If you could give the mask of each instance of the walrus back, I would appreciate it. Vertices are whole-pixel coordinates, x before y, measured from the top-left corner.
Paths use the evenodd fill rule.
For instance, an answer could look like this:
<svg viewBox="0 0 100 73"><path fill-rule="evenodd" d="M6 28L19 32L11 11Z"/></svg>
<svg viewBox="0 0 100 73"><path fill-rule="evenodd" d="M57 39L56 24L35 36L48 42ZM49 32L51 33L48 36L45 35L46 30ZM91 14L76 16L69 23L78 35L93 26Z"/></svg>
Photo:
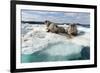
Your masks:
<svg viewBox="0 0 100 73"><path fill-rule="evenodd" d="M58 32L61 33L65 33L65 29L62 27L58 27Z"/></svg>

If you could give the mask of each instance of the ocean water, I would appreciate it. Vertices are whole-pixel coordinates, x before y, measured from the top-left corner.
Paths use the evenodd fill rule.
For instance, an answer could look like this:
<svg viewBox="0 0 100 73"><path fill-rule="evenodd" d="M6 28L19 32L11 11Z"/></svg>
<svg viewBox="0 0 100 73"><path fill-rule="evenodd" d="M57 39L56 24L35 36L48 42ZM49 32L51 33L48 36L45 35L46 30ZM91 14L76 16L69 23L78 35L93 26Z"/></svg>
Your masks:
<svg viewBox="0 0 100 73"><path fill-rule="evenodd" d="M89 32L89 28L84 27L80 27L78 28L80 32L81 31L85 33L83 35L83 33L73 39L69 40L70 39L66 39L66 36L58 35L59 34L48 33L44 31L44 26L36 25L31 25L27 24L22 26L22 37L27 41L23 41L23 40L22 38L23 43L22 41L22 48L21 59L21 63L25 63L38 62L44 62L59 61L66 61L81 60L86 60L90 59L90 50L89 39L89 35L87 35ZM35 26L34 32L32 31Z"/></svg>

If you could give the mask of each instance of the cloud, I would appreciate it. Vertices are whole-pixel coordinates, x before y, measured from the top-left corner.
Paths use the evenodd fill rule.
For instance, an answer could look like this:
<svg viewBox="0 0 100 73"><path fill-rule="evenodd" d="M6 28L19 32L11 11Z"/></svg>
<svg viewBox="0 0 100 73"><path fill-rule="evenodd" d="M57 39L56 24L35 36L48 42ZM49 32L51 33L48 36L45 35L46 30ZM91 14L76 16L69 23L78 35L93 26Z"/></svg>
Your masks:
<svg viewBox="0 0 100 73"><path fill-rule="evenodd" d="M64 12L64 15L70 17L68 16L72 17L77 15L77 13L70 12L66 12L65 14Z"/></svg>
<svg viewBox="0 0 100 73"><path fill-rule="evenodd" d="M41 18L40 20L41 16L42 15L38 15L33 13L34 14L30 13L27 13L29 12L22 11L21 16L22 14L22 20L27 21L31 21L42 20Z"/></svg>
<svg viewBox="0 0 100 73"><path fill-rule="evenodd" d="M46 11L40 11L28 10L30 11L26 10L22 10L22 20L26 20L35 21L42 21L49 20L53 22L65 23L69 22L67 23L75 22L73 23L77 22L75 23L80 23L84 24L85 23L89 24L90 22L90 14L89 13L75 12L60 12Z"/></svg>

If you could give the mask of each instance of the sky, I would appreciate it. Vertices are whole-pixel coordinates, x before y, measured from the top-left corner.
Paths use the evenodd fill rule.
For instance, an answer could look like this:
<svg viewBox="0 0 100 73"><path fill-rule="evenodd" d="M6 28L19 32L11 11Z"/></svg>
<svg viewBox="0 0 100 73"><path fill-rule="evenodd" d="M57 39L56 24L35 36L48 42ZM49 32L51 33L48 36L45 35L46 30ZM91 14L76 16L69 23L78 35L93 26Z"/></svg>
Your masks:
<svg viewBox="0 0 100 73"><path fill-rule="evenodd" d="M90 13L84 12L65 12L55 11L57 12L51 11L43 11L29 10L21 10L21 13L22 21L40 21L45 22L43 21L47 20L57 23L76 23L85 24L89 24L90 22Z"/></svg>

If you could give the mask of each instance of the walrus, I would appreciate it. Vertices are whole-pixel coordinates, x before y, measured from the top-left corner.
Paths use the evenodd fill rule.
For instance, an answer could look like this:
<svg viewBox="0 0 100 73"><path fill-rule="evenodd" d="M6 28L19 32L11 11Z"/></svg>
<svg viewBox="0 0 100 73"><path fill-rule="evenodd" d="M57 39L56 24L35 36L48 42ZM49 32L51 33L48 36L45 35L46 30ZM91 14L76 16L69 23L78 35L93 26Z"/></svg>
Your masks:
<svg viewBox="0 0 100 73"><path fill-rule="evenodd" d="M77 27L76 24L69 24L68 29L67 27L66 31L70 38L77 35L78 33Z"/></svg>
<svg viewBox="0 0 100 73"><path fill-rule="evenodd" d="M57 26L57 24L46 20L45 22L44 22L47 28L47 32L58 33L64 33L65 31L66 30L62 27Z"/></svg>
<svg viewBox="0 0 100 73"><path fill-rule="evenodd" d="M65 29L62 27L58 27L58 33L65 33Z"/></svg>
<svg viewBox="0 0 100 73"><path fill-rule="evenodd" d="M57 29L58 26L52 22L48 21L46 21L44 22L47 28L46 27L47 31L47 32L58 33L58 27Z"/></svg>

